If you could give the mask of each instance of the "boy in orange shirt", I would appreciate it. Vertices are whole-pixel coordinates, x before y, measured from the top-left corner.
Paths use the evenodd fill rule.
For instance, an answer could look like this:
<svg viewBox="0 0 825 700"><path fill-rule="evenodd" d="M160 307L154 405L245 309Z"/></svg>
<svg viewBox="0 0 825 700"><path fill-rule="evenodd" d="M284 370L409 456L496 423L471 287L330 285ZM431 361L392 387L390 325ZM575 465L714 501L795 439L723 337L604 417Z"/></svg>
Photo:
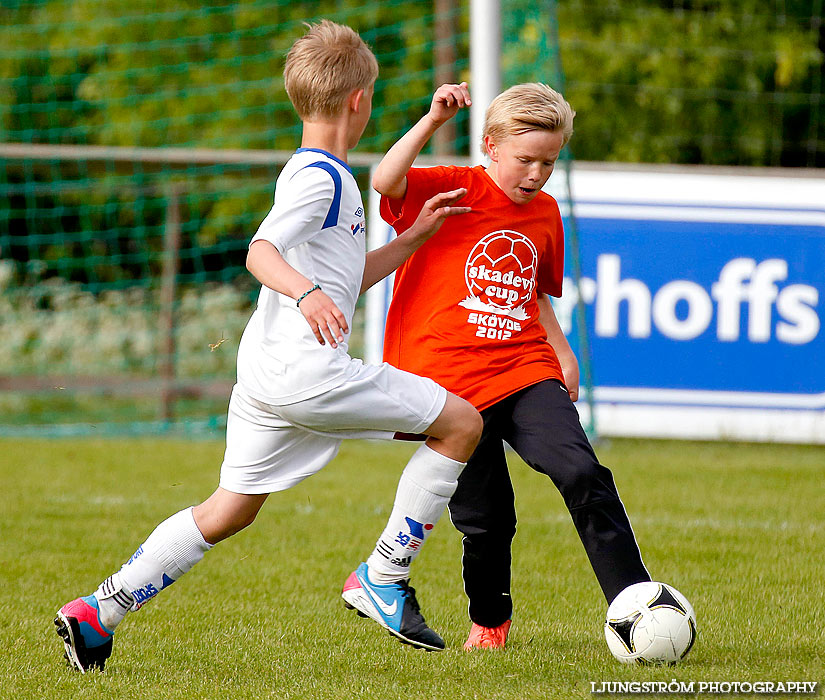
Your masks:
<svg viewBox="0 0 825 700"><path fill-rule="evenodd" d="M559 325L547 295L562 296L564 236L557 202L542 190L572 132L574 111L559 93L540 83L517 85L498 96L487 110L482 144L489 166L410 168L434 130L471 102L466 84L441 86L434 94L430 111L391 148L376 170L371 184L381 195L381 216L401 234L412 224L424 201L436 193L461 187L469 191L462 202L472 213L446 221L440 232L421 247L398 269L386 326L384 360L402 369L428 376L471 403L483 414L484 428L482 439L462 474L449 506L453 522L463 534L463 576L473 625L464 649L505 647L512 614L510 591L511 542L516 530L514 495L505 457L504 442L509 443L531 468L550 477L563 496L607 602L632 583L650 580L610 470L600 464L582 428L574 404L578 394L578 363Z"/></svg>

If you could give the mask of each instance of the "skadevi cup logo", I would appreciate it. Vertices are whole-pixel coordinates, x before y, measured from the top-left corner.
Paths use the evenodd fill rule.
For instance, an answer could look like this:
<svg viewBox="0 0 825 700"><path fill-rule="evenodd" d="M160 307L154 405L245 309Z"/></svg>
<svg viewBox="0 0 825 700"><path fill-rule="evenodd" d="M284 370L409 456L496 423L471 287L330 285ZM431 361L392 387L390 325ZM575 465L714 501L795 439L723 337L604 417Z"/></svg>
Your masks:
<svg viewBox="0 0 825 700"><path fill-rule="evenodd" d="M526 235L511 230L499 230L485 236L472 248L465 265L465 280L470 295L459 304L468 309L509 316L522 321L528 317L524 307L536 285L538 257L536 247Z"/></svg>

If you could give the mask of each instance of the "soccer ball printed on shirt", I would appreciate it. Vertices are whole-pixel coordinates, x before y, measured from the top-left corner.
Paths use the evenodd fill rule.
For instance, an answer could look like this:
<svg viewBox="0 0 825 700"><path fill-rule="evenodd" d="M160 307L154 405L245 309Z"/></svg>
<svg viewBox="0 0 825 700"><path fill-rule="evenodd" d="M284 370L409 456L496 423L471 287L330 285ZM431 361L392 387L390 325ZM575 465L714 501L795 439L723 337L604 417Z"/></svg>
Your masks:
<svg viewBox="0 0 825 700"><path fill-rule="evenodd" d="M696 618L692 606L682 594L671 586L658 582L642 582L629 586L621 591L608 607L604 629L607 644L614 657L623 663L646 665L674 665L688 654L696 638Z"/></svg>
<svg viewBox="0 0 825 700"><path fill-rule="evenodd" d="M470 295L459 305L472 310L509 316L520 321L529 317L524 308L536 285L538 254L534 243L526 235L510 230L499 230L485 236L470 250L465 267L465 280Z"/></svg>

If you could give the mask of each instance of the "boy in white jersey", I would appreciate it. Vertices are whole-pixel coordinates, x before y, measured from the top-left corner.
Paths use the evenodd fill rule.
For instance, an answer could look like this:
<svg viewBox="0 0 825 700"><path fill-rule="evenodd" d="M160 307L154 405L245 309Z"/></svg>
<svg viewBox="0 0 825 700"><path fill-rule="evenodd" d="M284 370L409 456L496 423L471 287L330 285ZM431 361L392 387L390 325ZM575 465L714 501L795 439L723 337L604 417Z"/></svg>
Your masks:
<svg viewBox="0 0 825 700"><path fill-rule="evenodd" d="M370 557L347 578L342 595L348 606L373 619L403 641L430 650L444 649L444 640L426 625L409 582L409 566L455 490L459 474L478 441L483 424L473 406L429 380L385 365L368 366L346 354L349 328L358 295L397 267L435 232L445 217L469 211L454 205L466 190L443 193L429 200L408 233L365 256L364 210L358 187L345 160L367 126L378 65L369 48L352 29L323 20L297 40L288 54L284 73L286 90L303 124L302 146L279 174L273 206L250 243L246 267L262 284L258 306L244 332L238 354L238 374L229 405L225 454L217 490L200 505L182 510L159 524L123 567L103 581L93 594L70 601L58 611L55 621L69 663L81 671L103 667L111 653L113 632L128 611L135 610L191 569L213 545L251 524L269 493L286 489L320 470L335 456L343 438L392 437L397 432L427 434L428 440L411 458L401 476L391 516Z"/></svg>

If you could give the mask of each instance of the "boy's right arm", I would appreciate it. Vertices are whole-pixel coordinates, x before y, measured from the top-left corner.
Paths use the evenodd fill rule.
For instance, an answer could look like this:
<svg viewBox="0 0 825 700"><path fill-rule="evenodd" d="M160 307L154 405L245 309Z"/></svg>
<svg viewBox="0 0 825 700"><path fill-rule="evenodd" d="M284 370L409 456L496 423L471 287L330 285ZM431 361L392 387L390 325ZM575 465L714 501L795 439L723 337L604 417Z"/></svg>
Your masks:
<svg viewBox="0 0 825 700"><path fill-rule="evenodd" d="M425 202L414 223L405 231L381 247L367 253L361 288L362 293L395 270L402 264L436 232L447 217L469 213L470 207L454 206L466 193L466 189L460 188L449 192L440 193Z"/></svg>
<svg viewBox="0 0 825 700"><path fill-rule="evenodd" d="M457 85L445 84L438 88L434 94L429 112L390 149L376 168L372 181L373 188L381 194L392 199L402 199L406 193L407 182L405 176L423 147L438 128L456 114L460 108L470 106L471 101L466 82Z"/></svg>

